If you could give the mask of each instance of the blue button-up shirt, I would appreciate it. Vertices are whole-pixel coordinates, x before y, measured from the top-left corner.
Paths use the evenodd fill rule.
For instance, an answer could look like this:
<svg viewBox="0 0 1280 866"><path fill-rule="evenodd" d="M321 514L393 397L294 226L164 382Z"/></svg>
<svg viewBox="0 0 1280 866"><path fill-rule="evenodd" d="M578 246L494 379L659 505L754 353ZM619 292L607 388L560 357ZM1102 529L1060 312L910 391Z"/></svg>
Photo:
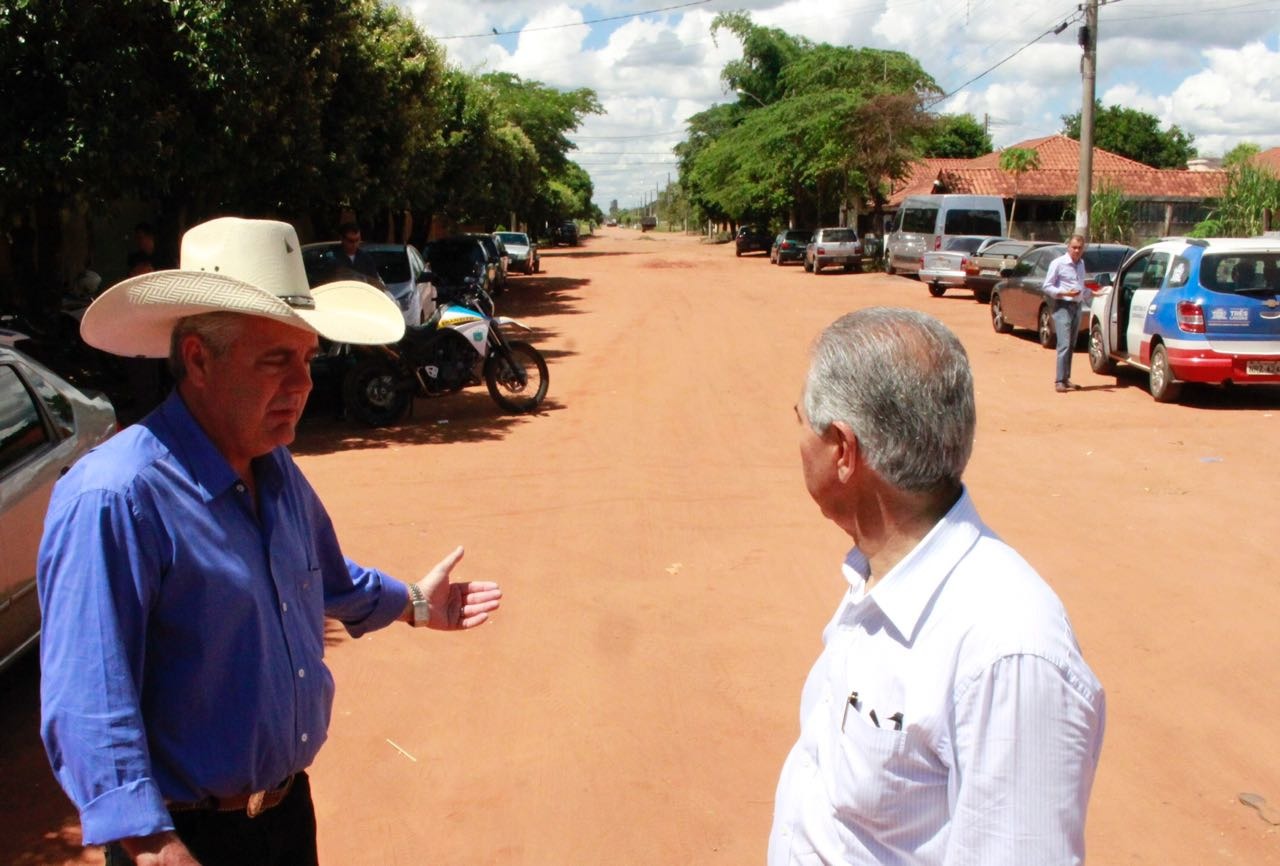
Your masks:
<svg viewBox="0 0 1280 866"><path fill-rule="evenodd" d="M82 458L56 486L47 516L38 565L38 587L44 621L41 645L43 737L54 772L80 811L84 843L93 844L173 829L165 801L187 802L271 788L312 762L327 735L334 683L323 661L326 616L336 618L355 636L393 622L407 606L407 586L387 576L344 559L327 512L283 446L254 461L258 503L175 394L153 413Z"/></svg>

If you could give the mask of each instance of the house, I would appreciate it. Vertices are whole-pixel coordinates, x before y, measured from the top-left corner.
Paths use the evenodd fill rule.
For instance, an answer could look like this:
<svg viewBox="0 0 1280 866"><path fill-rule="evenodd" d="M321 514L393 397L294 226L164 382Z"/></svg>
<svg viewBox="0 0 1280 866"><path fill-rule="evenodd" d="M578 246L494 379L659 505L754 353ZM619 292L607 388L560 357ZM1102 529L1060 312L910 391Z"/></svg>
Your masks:
<svg viewBox="0 0 1280 866"><path fill-rule="evenodd" d="M1000 195L1009 211L1017 197L1014 232L1019 237L1062 240L1072 229L1079 176L1079 141L1059 134L1020 142L1012 146L1037 151L1041 167L1016 175L999 169L999 151L972 159L923 159L914 164L911 173L893 190L885 209L894 212L906 196L933 193L956 193ZM1093 191L1106 184L1120 189L1134 204L1133 222L1137 239L1185 233L1206 216L1212 203L1225 190L1226 172L1212 169L1196 171L1157 169L1099 148L1093 149Z"/></svg>
<svg viewBox="0 0 1280 866"><path fill-rule="evenodd" d="M1269 170L1275 176L1280 178L1280 147L1275 147L1254 155L1250 161L1255 165Z"/></svg>

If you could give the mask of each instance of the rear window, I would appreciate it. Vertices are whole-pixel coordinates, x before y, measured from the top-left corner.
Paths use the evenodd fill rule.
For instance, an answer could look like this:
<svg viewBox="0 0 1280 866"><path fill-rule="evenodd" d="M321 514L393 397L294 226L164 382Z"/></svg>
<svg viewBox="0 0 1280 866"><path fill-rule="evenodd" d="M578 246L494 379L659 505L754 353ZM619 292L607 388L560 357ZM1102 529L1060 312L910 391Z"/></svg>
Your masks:
<svg viewBox="0 0 1280 866"><path fill-rule="evenodd" d="M998 235L1002 233L1001 215L998 211L987 210L953 209L946 212L944 229L943 233L948 235L957 234Z"/></svg>
<svg viewBox="0 0 1280 866"><path fill-rule="evenodd" d="M375 251L371 253L381 279L386 283L395 283L406 282L412 279L407 255L400 251Z"/></svg>
<svg viewBox="0 0 1280 866"><path fill-rule="evenodd" d="M907 207L903 212L901 231L908 232L932 234L936 223L937 207ZM968 234L973 232L952 232L956 234Z"/></svg>
<svg viewBox="0 0 1280 866"><path fill-rule="evenodd" d="M1214 291L1229 293L1260 293L1267 294L1280 292L1280 252L1262 252L1258 253L1205 254L1201 260L1200 281L1204 287Z"/></svg>
<svg viewBox="0 0 1280 866"><path fill-rule="evenodd" d="M787 231L784 235L784 239L789 241L801 243L808 243L812 236L812 233L807 231Z"/></svg>
<svg viewBox="0 0 1280 866"><path fill-rule="evenodd" d="M943 246L944 250L956 251L970 253L975 252L979 245L986 239L981 237L957 237L948 239Z"/></svg>
<svg viewBox="0 0 1280 866"><path fill-rule="evenodd" d="M855 242L857 239L856 232L850 229L833 229L823 231L823 241L830 243L842 243Z"/></svg>
<svg viewBox="0 0 1280 866"><path fill-rule="evenodd" d="M1087 272L1093 273L1100 272L1116 272L1132 249L1086 249L1083 258Z"/></svg>
<svg viewBox="0 0 1280 866"><path fill-rule="evenodd" d="M527 236L521 233L498 233L498 237L506 244L523 245L528 245L529 241Z"/></svg>
<svg viewBox="0 0 1280 866"><path fill-rule="evenodd" d="M983 255L988 255L995 256L1002 255L1006 256L1011 255L1020 255L1029 248L1027 244L1019 242L1006 242L1002 243L993 244L984 251Z"/></svg>

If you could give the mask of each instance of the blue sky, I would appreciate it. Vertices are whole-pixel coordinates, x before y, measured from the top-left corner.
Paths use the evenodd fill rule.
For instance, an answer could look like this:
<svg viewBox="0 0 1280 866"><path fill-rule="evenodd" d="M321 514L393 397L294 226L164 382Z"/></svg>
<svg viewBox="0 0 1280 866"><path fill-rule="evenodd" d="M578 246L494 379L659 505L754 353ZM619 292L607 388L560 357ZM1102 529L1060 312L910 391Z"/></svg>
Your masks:
<svg viewBox="0 0 1280 866"><path fill-rule="evenodd" d="M450 62L465 69L510 71L555 87L593 87L607 112L587 119L573 137L579 148L573 157L592 174L598 205L637 206L676 173L671 147L682 139L686 118L714 103L730 100L718 75L725 62L740 55L740 46L730 34L710 35L710 22L719 11L742 10L756 22L820 42L901 50L912 54L951 96L936 110L969 113L988 122L997 148L1061 130L1060 116L1080 110L1081 98L1078 0L825 0L818 2L647 0L586 3L551 3L519 0L397 0L447 49ZM1110 0L1100 8L1097 95L1105 103L1137 108L1193 134L1201 155L1220 155L1243 139L1265 147L1280 146L1280 0ZM1065 21L1072 22L1061 34L1035 38ZM471 34L491 34L480 38L448 38Z"/></svg>

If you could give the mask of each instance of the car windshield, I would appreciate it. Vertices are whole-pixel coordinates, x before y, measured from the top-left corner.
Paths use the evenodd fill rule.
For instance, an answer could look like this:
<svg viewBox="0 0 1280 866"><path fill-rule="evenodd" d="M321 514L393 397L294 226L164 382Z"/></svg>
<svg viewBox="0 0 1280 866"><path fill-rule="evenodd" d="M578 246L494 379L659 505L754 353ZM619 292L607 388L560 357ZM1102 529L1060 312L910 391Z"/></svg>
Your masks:
<svg viewBox="0 0 1280 866"><path fill-rule="evenodd" d="M516 245L527 246L529 242L528 236L522 233L508 232L501 232L496 234L506 245Z"/></svg>
<svg viewBox="0 0 1280 866"><path fill-rule="evenodd" d="M482 247L470 238L460 240L440 240L430 242L427 247L426 256L433 274L448 283L460 283L463 277L475 275L477 263L483 264L485 257Z"/></svg>
<svg viewBox="0 0 1280 866"><path fill-rule="evenodd" d="M954 237L947 240L943 248L945 250L971 253L976 251L978 247L986 238L981 237Z"/></svg>
<svg viewBox="0 0 1280 866"><path fill-rule="evenodd" d="M857 240L856 233L850 229L836 229L823 231L823 241L830 243L840 243L853 242Z"/></svg>
<svg viewBox="0 0 1280 866"><path fill-rule="evenodd" d="M1205 288L1215 291L1229 293L1280 293L1280 251L1242 253L1205 254L1200 267L1200 282Z"/></svg>
<svg viewBox="0 0 1280 866"><path fill-rule="evenodd" d="M1086 249L1083 257L1086 271L1090 273L1116 272L1132 249L1124 247L1118 248Z"/></svg>
<svg viewBox="0 0 1280 866"><path fill-rule="evenodd" d="M407 282L412 278L407 254L400 250L375 250L370 252L380 276L385 283L394 283Z"/></svg>

